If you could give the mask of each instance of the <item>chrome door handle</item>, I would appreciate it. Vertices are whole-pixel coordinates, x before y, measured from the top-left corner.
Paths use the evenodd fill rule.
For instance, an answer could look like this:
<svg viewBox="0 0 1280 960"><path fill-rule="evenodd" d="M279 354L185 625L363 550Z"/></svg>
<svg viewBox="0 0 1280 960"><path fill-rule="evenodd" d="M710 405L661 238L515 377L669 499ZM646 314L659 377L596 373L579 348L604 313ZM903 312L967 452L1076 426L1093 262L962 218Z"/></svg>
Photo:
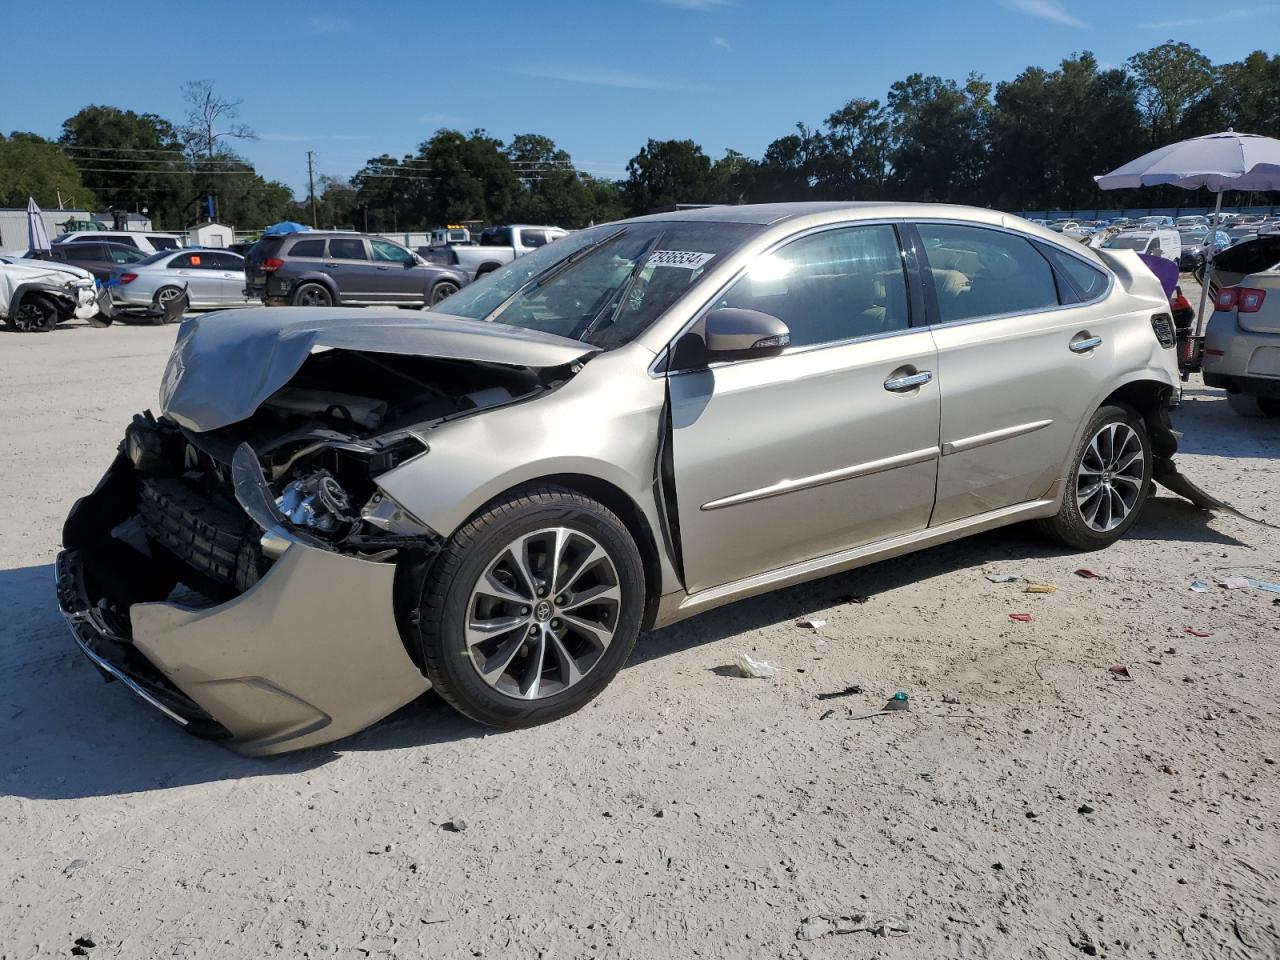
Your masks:
<svg viewBox="0 0 1280 960"><path fill-rule="evenodd" d="M380 271L386 271L390 269L389 267L380 265L376 267Z"/></svg>
<svg viewBox="0 0 1280 960"><path fill-rule="evenodd" d="M932 380L932 373L928 371L921 371L914 374L890 378L884 382L884 388L891 392L906 392L928 383Z"/></svg>
<svg viewBox="0 0 1280 960"><path fill-rule="evenodd" d="M1078 353L1085 353L1091 351L1103 343L1102 337L1094 336L1083 339L1075 340L1070 343L1069 347L1072 352Z"/></svg>

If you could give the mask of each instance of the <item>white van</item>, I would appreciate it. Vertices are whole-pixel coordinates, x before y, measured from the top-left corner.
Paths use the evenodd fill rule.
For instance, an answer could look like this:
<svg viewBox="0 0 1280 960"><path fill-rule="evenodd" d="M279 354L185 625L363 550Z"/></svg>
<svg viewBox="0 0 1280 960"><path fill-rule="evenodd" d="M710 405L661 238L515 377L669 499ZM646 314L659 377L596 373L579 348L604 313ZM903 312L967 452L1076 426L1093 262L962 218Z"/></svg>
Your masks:
<svg viewBox="0 0 1280 960"><path fill-rule="evenodd" d="M181 237L174 234L169 234L152 231L73 231L53 238L51 242L57 245L80 242L110 242L132 247L149 254L182 248L184 244Z"/></svg>
<svg viewBox="0 0 1280 960"><path fill-rule="evenodd" d="M1124 231L1103 242L1104 249L1123 249L1132 250L1138 253L1158 256L1178 262L1183 248L1181 238L1176 230L1168 228Z"/></svg>

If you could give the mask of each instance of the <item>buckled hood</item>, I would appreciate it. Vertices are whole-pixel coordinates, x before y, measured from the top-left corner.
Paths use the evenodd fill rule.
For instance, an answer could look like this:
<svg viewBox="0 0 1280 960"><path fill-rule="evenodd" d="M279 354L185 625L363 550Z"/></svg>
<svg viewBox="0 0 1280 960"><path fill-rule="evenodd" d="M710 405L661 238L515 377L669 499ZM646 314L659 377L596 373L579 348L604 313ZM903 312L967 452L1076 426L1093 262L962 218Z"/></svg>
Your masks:
<svg viewBox="0 0 1280 960"><path fill-rule="evenodd" d="M436 312L383 311L355 308L300 308L267 307L215 313L185 320L181 328L161 384L160 401L164 414L191 430L206 432L243 420L292 378L312 352L334 349L494 363L538 369L564 366L598 352L598 348L576 340L496 323L456 318Z"/></svg>

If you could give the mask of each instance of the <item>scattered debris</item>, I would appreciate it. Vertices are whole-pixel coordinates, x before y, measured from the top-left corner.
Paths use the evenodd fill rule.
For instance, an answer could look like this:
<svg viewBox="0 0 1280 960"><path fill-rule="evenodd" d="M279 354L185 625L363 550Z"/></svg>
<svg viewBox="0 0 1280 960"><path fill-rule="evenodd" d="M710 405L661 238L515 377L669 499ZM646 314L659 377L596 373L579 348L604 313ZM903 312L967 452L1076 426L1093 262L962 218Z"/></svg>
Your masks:
<svg viewBox="0 0 1280 960"><path fill-rule="evenodd" d="M75 945L87 949L95 948L97 945L92 933L84 933L74 941Z"/></svg>
<svg viewBox="0 0 1280 960"><path fill-rule="evenodd" d="M1168 775L1176 775L1179 771L1166 763L1159 768L1160 772L1164 773Z"/></svg>
<svg viewBox="0 0 1280 960"><path fill-rule="evenodd" d="M89 861L82 858L74 858L63 870L64 875L71 876L77 871L89 865Z"/></svg>
<svg viewBox="0 0 1280 960"><path fill-rule="evenodd" d="M1077 810L1078 814L1085 815L1089 815L1095 813L1095 809L1087 803L1082 803Z"/></svg>
<svg viewBox="0 0 1280 960"><path fill-rule="evenodd" d="M819 720L825 720L829 718L834 715L835 711L834 709L828 709L820 716Z"/></svg>
<svg viewBox="0 0 1280 960"><path fill-rule="evenodd" d="M1102 577L1095 572L1086 568L1081 568L1074 571L1076 575L1086 579L1101 579Z"/></svg>
<svg viewBox="0 0 1280 960"><path fill-rule="evenodd" d="M826 625L827 620L814 618L803 618L796 621L796 626L816 630Z"/></svg>
<svg viewBox="0 0 1280 960"><path fill-rule="evenodd" d="M843 603L864 604L868 602L870 597L862 595L850 594L846 594L837 598L838 602Z"/></svg>
<svg viewBox="0 0 1280 960"><path fill-rule="evenodd" d="M743 676L749 678L768 679L774 677L776 673L776 667L763 660L757 661L745 653L739 653L736 664Z"/></svg>
<svg viewBox="0 0 1280 960"><path fill-rule="evenodd" d="M1034 618L1031 613L1009 613L1009 619L1011 620L1024 623L1032 622Z"/></svg>
<svg viewBox="0 0 1280 960"><path fill-rule="evenodd" d="M1114 665L1107 669L1115 680L1130 681L1134 680L1129 670L1126 665Z"/></svg>
<svg viewBox="0 0 1280 960"><path fill-rule="evenodd" d="M1031 594L1049 594L1056 593L1056 586L1048 584L1038 583L1032 583L1025 587L1023 592Z"/></svg>
<svg viewBox="0 0 1280 960"><path fill-rule="evenodd" d="M1251 586L1251 582L1248 578L1242 577L1228 577L1217 580L1218 585L1223 588L1230 590L1247 588Z"/></svg>
<svg viewBox="0 0 1280 960"><path fill-rule="evenodd" d="M861 932L868 932L876 936L885 937L908 934L910 928L902 919L890 916L870 920L866 914L857 913L848 916L820 915L803 919L796 935L797 940L811 941L834 935L843 935Z"/></svg>
<svg viewBox="0 0 1280 960"><path fill-rule="evenodd" d="M997 861L991 865L991 869L998 872L1005 870L1003 863Z"/></svg>
<svg viewBox="0 0 1280 960"><path fill-rule="evenodd" d="M1201 593L1209 591L1209 584L1203 580L1196 579L1191 582L1189 588L1191 591Z"/></svg>
<svg viewBox="0 0 1280 960"><path fill-rule="evenodd" d="M817 694L817 699L822 700L834 699L863 693L863 688L859 685L853 685L847 687L840 691L828 693L821 693Z"/></svg>
<svg viewBox="0 0 1280 960"><path fill-rule="evenodd" d="M1023 578L1017 575L999 574L987 574L984 578L993 583L1006 583L1019 581Z"/></svg>
<svg viewBox="0 0 1280 960"><path fill-rule="evenodd" d="M391 852L393 848L393 844L385 844L372 847L367 851L370 855L379 855Z"/></svg>
<svg viewBox="0 0 1280 960"><path fill-rule="evenodd" d="M1249 578L1248 582L1249 586L1253 588L1275 593L1280 594L1280 584L1253 579Z"/></svg>
<svg viewBox="0 0 1280 960"><path fill-rule="evenodd" d="M461 833L467 829L467 825L466 821L460 818L455 818L442 824L440 828L446 832Z"/></svg>
<svg viewBox="0 0 1280 960"><path fill-rule="evenodd" d="M1187 626L1184 630L1185 633L1200 638L1207 638L1213 636L1212 632L1195 629Z"/></svg>
<svg viewBox="0 0 1280 960"><path fill-rule="evenodd" d="M956 697L949 694L944 694L942 697L942 704L957 705L962 702Z"/></svg>
<svg viewBox="0 0 1280 960"><path fill-rule="evenodd" d="M883 709L886 711L910 711L910 702L908 694L904 691L897 691L887 703Z"/></svg>

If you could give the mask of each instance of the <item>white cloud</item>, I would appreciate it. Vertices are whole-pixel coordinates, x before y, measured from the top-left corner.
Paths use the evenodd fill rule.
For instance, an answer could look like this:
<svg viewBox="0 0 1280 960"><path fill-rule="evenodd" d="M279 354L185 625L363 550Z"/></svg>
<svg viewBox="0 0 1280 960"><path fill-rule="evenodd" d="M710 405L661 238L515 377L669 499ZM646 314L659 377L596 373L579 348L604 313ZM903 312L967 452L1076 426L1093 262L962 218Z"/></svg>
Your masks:
<svg viewBox="0 0 1280 960"><path fill-rule="evenodd" d="M1089 26L1085 22L1071 14L1059 0L1001 0L1003 6L1010 10L1049 21L1060 25L1080 28Z"/></svg>
<svg viewBox="0 0 1280 960"><path fill-rule="evenodd" d="M730 6L732 5L731 0L657 0L660 4L690 10L702 11Z"/></svg>
<svg viewBox="0 0 1280 960"><path fill-rule="evenodd" d="M607 68L601 68L586 66L552 65L547 67L526 69L520 72L528 76L579 84L641 90L693 91L704 89L698 85L674 79Z"/></svg>
<svg viewBox="0 0 1280 960"><path fill-rule="evenodd" d="M726 51L731 51L732 47L728 40L721 36L715 36L711 38L711 44Z"/></svg>

